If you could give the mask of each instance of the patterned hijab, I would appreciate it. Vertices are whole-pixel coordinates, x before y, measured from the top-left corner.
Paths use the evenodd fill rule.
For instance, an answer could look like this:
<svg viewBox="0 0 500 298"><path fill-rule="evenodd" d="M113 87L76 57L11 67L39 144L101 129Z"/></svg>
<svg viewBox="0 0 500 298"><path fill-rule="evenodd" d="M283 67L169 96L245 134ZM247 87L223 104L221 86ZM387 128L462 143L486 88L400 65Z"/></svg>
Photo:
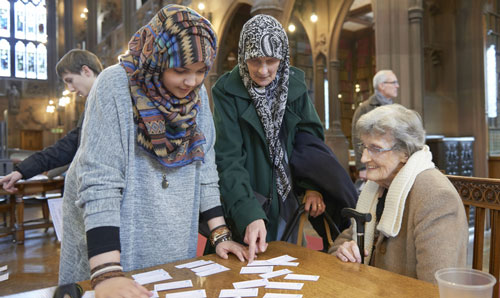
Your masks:
<svg viewBox="0 0 500 298"><path fill-rule="evenodd" d="M239 41L238 62L240 75L244 85L248 91L264 129L270 156L277 173L277 189L279 197L284 201L287 197L291 189L290 179L287 175L285 170L284 159L286 153L280 141L279 136L287 101L289 78L289 66L290 68L288 39L286 33L281 25L274 17L267 15L256 15L244 24ZM252 80L249 73L246 61L258 57L273 57L281 60L277 72L275 79L267 86L261 87Z"/></svg>
<svg viewBox="0 0 500 298"><path fill-rule="evenodd" d="M207 67L207 73L215 58L216 52L216 37L210 22L191 9L178 5L168 5L159 11L148 24L137 31L128 44L128 53L119 58L121 66L125 68L128 76L133 106L134 120L138 127L137 141L140 146L162 163L165 167L180 167L199 160L204 161L203 145L206 139L197 126L196 120L201 104L201 100L198 94L201 85L196 87L186 98L177 98L162 85L161 75L166 69L182 67L199 62L204 62Z"/></svg>

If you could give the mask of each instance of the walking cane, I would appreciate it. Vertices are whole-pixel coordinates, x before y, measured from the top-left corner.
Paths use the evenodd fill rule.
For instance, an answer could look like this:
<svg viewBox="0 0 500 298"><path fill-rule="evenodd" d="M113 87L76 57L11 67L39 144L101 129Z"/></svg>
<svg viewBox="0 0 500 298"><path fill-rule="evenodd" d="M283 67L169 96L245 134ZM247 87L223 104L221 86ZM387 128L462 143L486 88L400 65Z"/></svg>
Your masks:
<svg viewBox="0 0 500 298"><path fill-rule="evenodd" d="M352 218L356 221L357 233L357 242L360 252L361 258L361 262L363 265L364 261L364 239L365 223L371 221L372 217L370 213L361 213L351 208L343 208L340 214L344 217Z"/></svg>

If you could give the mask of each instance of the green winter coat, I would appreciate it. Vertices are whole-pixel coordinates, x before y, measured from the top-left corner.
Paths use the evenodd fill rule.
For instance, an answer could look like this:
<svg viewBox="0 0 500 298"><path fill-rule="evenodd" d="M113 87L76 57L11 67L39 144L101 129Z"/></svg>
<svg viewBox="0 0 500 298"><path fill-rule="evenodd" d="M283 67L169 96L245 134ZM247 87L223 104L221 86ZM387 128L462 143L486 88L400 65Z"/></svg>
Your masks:
<svg viewBox="0 0 500 298"><path fill-rule="evenodd" d="M239 69L237 65L232 71L223 75L216 83L212 90L214 105L214 119L216 130L216 162L220 178L219 182L222 201L226 217L229 223L234 225L233 229L234 239L241 242L248 224L258 219L265 219L267 231L267 241L276 241L279 213L279 205L276 187L276 177L272 175L272 166L264 131L256 110L239 74ZM290 71L288 100L284 118L288 132L286 146L289 160L291 155L296 131L305 131L324 139L323 127L315 109L308 95L303 72L291 66ZM254 195L255 191L267 197L272 196L271 210L268 218ZM294 181L294 184L308 185L303 181Z"/></svg>

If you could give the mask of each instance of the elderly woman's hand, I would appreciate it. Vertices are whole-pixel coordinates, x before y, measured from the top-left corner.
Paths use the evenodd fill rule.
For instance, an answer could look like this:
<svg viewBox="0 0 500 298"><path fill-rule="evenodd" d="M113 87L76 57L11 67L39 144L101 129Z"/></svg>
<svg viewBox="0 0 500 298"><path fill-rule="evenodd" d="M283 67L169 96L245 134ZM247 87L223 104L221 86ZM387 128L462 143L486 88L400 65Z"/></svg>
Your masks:
<svg viewBox="0 0 500 298"><path fill-rule="evenodd" d="M352 241L347 241L342 244L337 250L335 254L339 259L345 262L354 262L361 263L361 257L358 245L355 241L351 240ZM368 252L365 248L365 253L364 251L365 256L368 256Z"/></svg>
<svg viewBox="0 0 500 298"><path fill-rule="evenodd" d="M323 201L322 195L318 192L313 190L307 190L304 196L305 206L305 212L309 212L309 216L316 217L320 215L324 212L326 207Z"/></svg>
<svg viewBox="0 0 500 298"><path fill-rule="evenodd" d="M250 223L247 227L245 233L244 239L244 243L248 244L249 256L248 260L250 264L254 259L258 253L264 252L267 248L268 244L266 242L267 231L266 228L265 223L263 219L259 219Z"/></svg>
<svg viewBox="0 0 500 298"><path fill-rule="evenodd" d="M216 247L216 252L218 256L224 259L228 259L228 253L232 253L242 262L244 262L249 257L248 253L248 249L244 246L236 242L232 241L224 241L219 243Z"/></svg>

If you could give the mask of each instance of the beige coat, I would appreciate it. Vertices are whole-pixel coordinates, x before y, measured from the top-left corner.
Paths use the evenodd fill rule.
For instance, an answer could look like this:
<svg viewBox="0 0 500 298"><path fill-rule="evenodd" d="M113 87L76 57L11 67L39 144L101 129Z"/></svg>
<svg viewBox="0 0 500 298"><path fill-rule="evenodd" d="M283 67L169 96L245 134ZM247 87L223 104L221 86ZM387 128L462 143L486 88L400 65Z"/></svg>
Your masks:
<svg viewBox="0 0 500 298"><path fill-rule="evenodd" d="M465 267L466 263L468 236L468 229L465 211L461 199L453 186L445 176L435 169L428 169L418 175L406 201L402 224L399 234L393 238L388 238L380 234L377 239L370 265L393 272L426 281L435 282L434 273L439 269L449 267ZM352 240L352 229L348 228L335 241L329 252L333 254L343 242Z"/></svg>

